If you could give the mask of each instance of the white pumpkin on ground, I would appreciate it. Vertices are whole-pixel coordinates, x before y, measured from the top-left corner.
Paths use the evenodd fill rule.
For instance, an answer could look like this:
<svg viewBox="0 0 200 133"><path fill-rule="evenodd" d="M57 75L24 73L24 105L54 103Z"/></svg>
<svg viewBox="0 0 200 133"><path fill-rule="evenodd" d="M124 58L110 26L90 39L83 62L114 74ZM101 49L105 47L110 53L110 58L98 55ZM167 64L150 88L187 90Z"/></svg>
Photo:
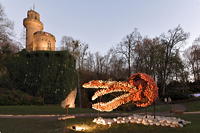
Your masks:
<svg viewBox="0 0 200 133"><path fill-rule="evenodd" d="M156 116L156 118L152 117L154 116L149 115L145 116L141 115L131 115L133 116L123 117L119 117L111 119L105 119L101 117L97 118L94 118L93 122L99 124L103 125L107 125L111 126L111 125L116 123L119 124L124 123L141 124L148 126L149 125L164 126L171 127L175 128L173 127L182 127L187 124L190 124L191 122L183 120L179 118L172 117Z"/></svg>

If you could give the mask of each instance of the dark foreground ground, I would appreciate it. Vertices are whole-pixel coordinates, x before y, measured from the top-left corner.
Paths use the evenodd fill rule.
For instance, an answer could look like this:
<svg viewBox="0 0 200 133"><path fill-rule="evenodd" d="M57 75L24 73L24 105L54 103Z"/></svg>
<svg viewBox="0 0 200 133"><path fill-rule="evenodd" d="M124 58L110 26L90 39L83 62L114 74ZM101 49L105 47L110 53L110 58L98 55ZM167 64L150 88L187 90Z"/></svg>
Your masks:
<svg viewBox="0 0 200 133"><path fill-rule="evenodd" d="M182 128L172 128L164 127L148 126L133 124L115 124L110 127L108 126L99 126L92 122L93 118L85 117L87 118L78 118L61 121L57 120L56 117L36 118L32 117L28 118L0 118L0 133L73 133L76 131L71 130L72 126L77 125L88 127L86 132L99 133L198 133L200 130L200 114L180 114L175 116L192 122L193 123ZM61 114L65 114L65 111L58 106L0 106L0 115L9 114ZM200 101L195 102L187 103L183 104L187 107L187 111L193 112L194 111L200 111ZM82 109L76 108L78 109L70 110L70 114L89 113L98 113L93 110L89 109ZM162 105L157 107L157 112L162 112L169 111L170 105ZM147 109L151 112L152 110L151 108ZM128 112L131 113L136 113L134 112Z"/></svg>
<svg viewBox="0 0 200 133"><path fill-rule="evenodd" d="M200 115L190 114L186 115L176 116L183 119L191 121L193 123L190 125L188 125L182 128L172 128L164 127L148 126L132 124L120 124L112 125L111 127L107 126L100 126L93 123L92 122L93 118L80 118L72 119L64 121L59 121L55 119L49 119L47 118L43 119L39 118L23 119L8 119L6 118L0 119L0 129L1 133L73 133L76 131L71 130L72 126L77 125L84 126L88 128L86 132L99 133L131 133L129 132L136 133L198 133L200 130Z"/></svg>

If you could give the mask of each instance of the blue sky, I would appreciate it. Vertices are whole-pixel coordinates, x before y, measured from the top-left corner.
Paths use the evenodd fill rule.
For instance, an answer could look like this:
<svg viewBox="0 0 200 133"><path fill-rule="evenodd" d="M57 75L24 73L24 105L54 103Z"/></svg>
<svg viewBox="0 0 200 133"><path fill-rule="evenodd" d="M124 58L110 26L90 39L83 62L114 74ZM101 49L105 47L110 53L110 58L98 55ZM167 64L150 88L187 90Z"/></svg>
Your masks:
<svg viewBox="0 0 200 133"><path fill-rule="evenodd" d="M45 27L45 31L49 32L55 35L57 40L57 46L59 46L61 38L64 35L71 36L89 44L90 50L94 52L99 51L104 54L109 49L113 46L117 45L121 40L125 36L130 33L136 28L140 31L143 36L147 36L152 37L159 36L161 33L166 32L180 24L186 32L190 32L190 39L187 40L187 47L191 44L194 39L200 35L200 0L0 0L0 2L4 7L7 15L9 19L13 20L15 24L15 30L18 37L24 26L22 24L23 20L26 16L26 12L35 4L35 10L40 13L41 17L41 21L43 22Z"/></svg>

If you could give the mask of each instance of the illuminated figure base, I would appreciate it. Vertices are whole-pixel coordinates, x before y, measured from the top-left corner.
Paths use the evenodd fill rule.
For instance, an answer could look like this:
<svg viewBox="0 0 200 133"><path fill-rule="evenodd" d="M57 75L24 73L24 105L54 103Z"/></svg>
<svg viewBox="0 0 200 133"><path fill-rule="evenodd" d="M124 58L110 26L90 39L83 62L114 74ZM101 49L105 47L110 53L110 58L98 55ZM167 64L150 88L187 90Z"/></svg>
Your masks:
<svg viewBox="0 0 200 133"><path fill-rule="evenodd" d="M154 116L148 115L135 115L137 114L130 116L126 117L122 117L112 118L113 119L99 117L94 119L93 122L97 124L103 125L107 125L118 124L128 123L137 124L142 124L148 126L153 125L158 126L162 126L175 128L179 128L191 123L192 122L186 121L184 120L179 118L173 117L157 116L154 119Z"/></svg>

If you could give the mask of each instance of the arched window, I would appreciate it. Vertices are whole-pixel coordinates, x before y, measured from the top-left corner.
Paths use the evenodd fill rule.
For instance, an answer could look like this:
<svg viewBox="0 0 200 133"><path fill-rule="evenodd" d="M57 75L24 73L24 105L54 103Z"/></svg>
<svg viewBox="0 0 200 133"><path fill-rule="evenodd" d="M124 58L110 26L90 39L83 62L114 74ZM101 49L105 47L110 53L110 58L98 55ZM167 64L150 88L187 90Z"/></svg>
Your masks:
<svg viewBox="0 0 200 133"><path fill-rule="evenodd" d="M51 42L48 42L48 50L51 50Z"/></svg>

